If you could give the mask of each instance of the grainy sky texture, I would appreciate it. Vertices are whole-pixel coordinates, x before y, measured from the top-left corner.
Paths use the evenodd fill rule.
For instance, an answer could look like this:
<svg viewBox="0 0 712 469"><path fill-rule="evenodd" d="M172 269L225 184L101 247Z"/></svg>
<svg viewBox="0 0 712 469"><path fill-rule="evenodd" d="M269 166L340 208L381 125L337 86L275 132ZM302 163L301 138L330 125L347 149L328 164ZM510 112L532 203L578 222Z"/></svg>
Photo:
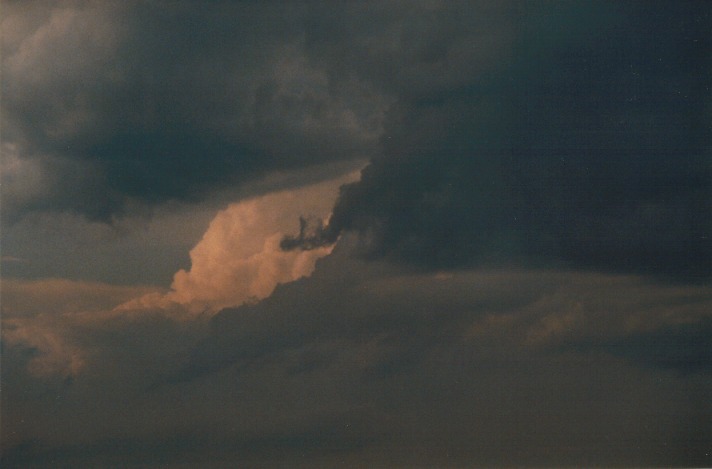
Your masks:
<svg viewBox="0 0 712 469"><path fill-rule="evenodd" d="M211 1L3 0L0 109L2 224L2 468L135 467L147 468L324 467L711 466L712 458L712 5L704 1Z"/></svg>

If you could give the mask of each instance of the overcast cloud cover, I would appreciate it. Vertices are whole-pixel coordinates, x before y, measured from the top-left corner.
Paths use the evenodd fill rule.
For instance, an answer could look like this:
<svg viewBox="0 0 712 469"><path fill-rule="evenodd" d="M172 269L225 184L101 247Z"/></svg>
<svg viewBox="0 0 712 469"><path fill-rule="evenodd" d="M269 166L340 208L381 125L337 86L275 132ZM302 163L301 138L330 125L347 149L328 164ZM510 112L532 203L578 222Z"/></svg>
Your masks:
<svg viewBox="0 0 712 469"><path fill-rule="evenodd" d="M712 8L707 2L409 1L349 2L31 1L2 2L2 467L236 467L712 466Z"/></svg>

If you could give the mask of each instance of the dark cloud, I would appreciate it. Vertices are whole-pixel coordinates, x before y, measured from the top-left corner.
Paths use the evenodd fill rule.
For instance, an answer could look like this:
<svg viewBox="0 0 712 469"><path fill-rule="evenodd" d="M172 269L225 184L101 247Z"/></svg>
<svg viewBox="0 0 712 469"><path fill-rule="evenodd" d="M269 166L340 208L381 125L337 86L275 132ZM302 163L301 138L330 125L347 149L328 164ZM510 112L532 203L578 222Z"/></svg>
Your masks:
<svg viewBox="0 0 712 469"><path fill-rule="evenodd" d="M319 261L319 267L311 277L278 287L276 294L255 305L224 310L213 319L213 338L195 352L194 365L184 374L210 372L223 366L270 355L275 351L330 340L369 341L379 337L401 353L453 345L459 339L484 341L490 346L506 348L520 344L543 348L575 345L585 349L586 344L596 344L607 352L636 360L646 354L638 348L647 346L652 362L665 366L706 370L704 344L711 338L705 319L711 299L708 286L685 287L644 282L636 277L539 270L486 270L439 273L408 272L379 263L373 264L344 259L348 248L338 248L337 254ZM681 354L677 360L663 358L674 353ZM481 337L486 329L491 338ZM622 352L628 343L630 353Z"/></svg>
<svg viewBox="0 0 712 469"><path fill-rule="evenodd" d="M636 277L575 272L492 270L431 274L352 259L342 243L335 254L322 260L312 277L282 286L260 303L222 311L208 324L197 321L176 322L149 311L107 317L84 315L49 324L53 332L64 330L63 339L81 352L86 364L76 375L28 375L24 367L38 355L16 341L3 343L3 394L4 464L45 467L50 464L164 466L185 461L186 466L225 467L236 464L266 465L414 467L492 465L602 465L606 466L709 465L710 369L689 359L705 357L701 347L709 339L710 288L655 285Z"/></svg>
<svg viewBox="0 0 712 469"><path fill-rule="evenodd" d="M567 272L493 270L432 274L405 271L377 263L347 261L343 250L322 261L312 277L279 288L273 296L256 305L225 310L213 319L211 336L195 349L187 364L168 380L169 385L192 386L227 375L249 389L252 374L285 381L273 390L295 385L305 393L297 405L311 414L332 401L355 413L335 419L329 432L347 441L355 435L341 435L346 421L366 445L342 456L344 461L370 461L385 466L453 464L529 465L596 464L602 465L686 464L704 460L710 409L702 397L709 375L703 344L711 339L706 325L711 298L709 288L660 286L629 277ZM668 430L641 431L641 418L667 422ZM667 419L657 405L671 408L675 418ZM688 414L693 423L684 430L679 417ZM652 376L683 386L669 388ZM663 452L655 441L671 443ZM626 423L635 421L635 431Z"/></svg>
<svg viewBox="0 0 712 469"><path fill-rule="evenodd" d="M15 219L32 210L70 210L104 222L134 211L136 206L159 204L172 199L196 201L222 187L241 185L272 172L367 156L373 158L360 183L346 187L330 224L300 241L312 247L334 242L345 229L363 234L367 253L432 267L470 266L484 263L525 262L529 265L563 265L691 278L709 277L712 260L712 195L708 128L711 8L701 2L453 2L293 3L214 2L208 10L187 2L57 3L8 6L3 65L4 153L12 165L4 174L5 218ZM285 241L285 248L299 245L300 237Z"/></svg>
<svg viewBox="0 0 712 469"><path fill-rule="evenodd" d="M384 152L364 170L362 181L345 188L328 227L317 238L305 239L307 246L333 242L344 229L362 233L367 254L394 258L432 267L451 267L516 261L537 265L566 265L691 278L708 277L712 271L712 171L710 165L710 103L709 82L712 11L706 3L672 2L642 3L518 2L497 9L451 3L428 16L404 19L395 51L382 52L381 62L392 60L398 65L385 76L354 65L353 72L379 83L398 97L389 110L382 142ZM334 73L343 73L346 66L339 62ZM350 35L341 39L351 48Z"/></svg>
<svg viewBox="0 0 712 469"><path fill-rule="evenodd" d="M240 185L239 197L330 177L366 154L372 158L360 182L346 185L327 225L304 218L299 233L282 241L283 248L312 248L339 241L310 277L281 285L266 299L201 317L175 303L136 300L109 311L106 306L148 289L50 280L8 283L3 308L2 467L232 467L709 466L712 416L710 358L712 295L709 283L662 282L708 278L711 264L709 106L710 7L705 2L300 2L176 2L5 2L3 25L3 216L13 219L33 211L73 211L104 222L172 199L197 200L221 186ZM107 251L96 274L108 280L140 277L129 271L155 261L154 243L167 258L198 239L199 222L186 234L185 221L210 214L181 204L182 214L168 208L145 233L118 247L104 224L77 225L73 214L26 216L11 235L25 240L16 257L47 257L31 274L78 271L98 254L85 241ZM226 253L217 248L206 253L216 271L231 273ZM48 242L77 253L70 263L49 255ZM244 242L260 246L271 233L250 231ZM297 168L273 184L255 182L259 177ZM176 246L166 248L166 233L176 231Z"/></svg>
<svg viewBox="0 0 712 469"><path fill-rule="evenodd" d="M712 341L712 325L708 319L698 323L690 324L677 324L659 328L652 331L636 333L626 337L600 342L581 343L574 345L581 349L604 349L618 356L633 360L646 365L676 370L685 373L705 371L709 373L712 368L712 351L709 346Z"/></svg>
<svg viewBox="0 0 712 469"><path fill-rule="evenodd" d="M34 166L32 182L23 177L16 185L5 186L7 202L3 215L12 220L32 210L71 210L103 222L127 213L136 202L151 205L174 199L194 201L226 185L245 183L272 171L300 168L337 160L360 158L373 153L383 107L382 96L355 83L332 84L321 68L312 65L304 53L304 4L213 2L209 9L192 2L66 2L9 4L4 18L3 105L4 154L17 164L11 175L25 176L27 166ZM24 187L31 182L35 192Z"/></svg>

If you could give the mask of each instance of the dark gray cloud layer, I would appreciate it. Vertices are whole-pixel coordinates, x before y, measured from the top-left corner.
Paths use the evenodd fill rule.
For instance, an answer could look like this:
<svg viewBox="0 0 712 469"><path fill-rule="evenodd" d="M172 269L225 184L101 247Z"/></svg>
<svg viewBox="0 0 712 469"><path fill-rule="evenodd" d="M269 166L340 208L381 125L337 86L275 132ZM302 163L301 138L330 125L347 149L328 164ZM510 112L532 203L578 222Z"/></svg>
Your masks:
<svg viewBox="0 0 712 469"><path fill-rule="evenodd" d="M311 66L304 53L305 4L234 2L212 2L208 9L198 2L57 2L7 2L4 22L7 30L3 37L3 152L21 163L34 166L35 181L19 180L18 185L36 184L34 191L27 187L7 188L4 215L11 220L33 210L70 210L104 222L128 213L136 203L153 205L173 199L198 200L217 188L253 180L271 171L293 169L336 160L362 158L373 153L380 126L381 97L354 83L331 83L321 68Z"/></svg>
<svg viewBox="0 0 712 469"><path fill-rule="evenodd" d="M362 181L345 189L330 226L305 244L333 242L344 229L364 233L368 252L430 266L464 266L487 262L551 263L687 277L708 277L712 263L712 172L710 160L710 62L712 15L707 2L458 2L288 3L216 2L203 9L190 2L156 3L51 2L35 8L9 2L6 23L19 16L25 21L4 35L3 90L4 151L16 162L18 179L5 184L5 217L12 220L32 210L71 210L105 222L139 207L173 200L201 200L219 187L242 184L276 170L293 169L341 159L372 157Z"/></svg>
<svg viewBox="0 0 712 469"><path fill-rule="evenodd" d="M333 242L344 229L363 233L367 252L431 266L454 267L481 263L522 261L546 266L553 263L686 277L706 277L712 273L712 170L710 149L712 8L705 2L548 3L544 2L516 2L492 8L455 3L404 24L399 50L365 60L350 34L344 35L334 49L356 50L353 69L393 92L398 99L389 110L382 142L384 152L363 173L363 180L345 188L329 227L303 242L307 245ZM360 62L397 64L382 76ZM299 242L298 238L284 242L287 248ZM347 67L339 62L335 74Z"/></svg>
<svg viewBox="0 0 712 469"><path fill-rule="evenodd" d="M24 369L33 352L20 344L3 350L3 425L13 431L4 435L3 467L48 467L53 465L145 467L233 467L240 464L267 467L325 467L620 466L709 466L711 367L702 345L712 340L708 317L712 298L709 287L660 286L632 277L575 272L486 270L434 275L418 273L375 262L356 261L342 245L334 255L323 259L312 277L279 287L271 297L255 305L223 310L205 329L200 323L179 323L148 312L104 321L86 318L73 325L64 324L66 340L87 354L87 365L77 376L32 377Z"/></svg>

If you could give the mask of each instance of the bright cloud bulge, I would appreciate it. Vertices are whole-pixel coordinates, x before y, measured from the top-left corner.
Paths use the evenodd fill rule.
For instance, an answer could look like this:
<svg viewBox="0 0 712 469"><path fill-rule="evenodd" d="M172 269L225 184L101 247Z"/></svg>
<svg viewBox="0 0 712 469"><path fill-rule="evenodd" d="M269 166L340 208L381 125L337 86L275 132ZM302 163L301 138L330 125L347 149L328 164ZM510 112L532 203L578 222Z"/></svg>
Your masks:
<svg viewBox="0 0 712 469"><path fill-rule="evenodd" d="M216 215L200 241L190 252L191 266L189 270L180 269L175 275L170 290L164 291L149 287L122 287L98 283L53 279L29 281L15 280L3 282L3 340L8 346L21 345L35 351L27 370L35 376L77 375L86 364L85 351L72 343L73 330L123 318L139 318L145 314L159 314L178 320L207 319L222 308L256 302L270 295L279 284L288 283L311 274L318 259L330 254L332 246L306 251L299 250L285 251L280 248L280 240L299 228L295 225L300 216L326 222L340 186L358 179L358 171L343 176L300 188L279 191L231 204Z"/></svg>
<svg viewBox="0 0 712 469"><path fill-rule="evenodd" d="M301 215L326 222L340 186L357 178L359 173L351 173L343 177L294 190L281 191L230 205L216 215L202 239L190 252L191 270L182 269L175 274L169 293L152 293L120 305L117 309L124 310L147 308L170 308L177 304L192 314L213 313L225 307L254 302L269 296L278 284L290 282L311 274L314 269L316 260L329 254L333 246L327 246L313 250L298 250L286 251L280 248L280 241L288 234L296 230L295 222Z"/></svg>

